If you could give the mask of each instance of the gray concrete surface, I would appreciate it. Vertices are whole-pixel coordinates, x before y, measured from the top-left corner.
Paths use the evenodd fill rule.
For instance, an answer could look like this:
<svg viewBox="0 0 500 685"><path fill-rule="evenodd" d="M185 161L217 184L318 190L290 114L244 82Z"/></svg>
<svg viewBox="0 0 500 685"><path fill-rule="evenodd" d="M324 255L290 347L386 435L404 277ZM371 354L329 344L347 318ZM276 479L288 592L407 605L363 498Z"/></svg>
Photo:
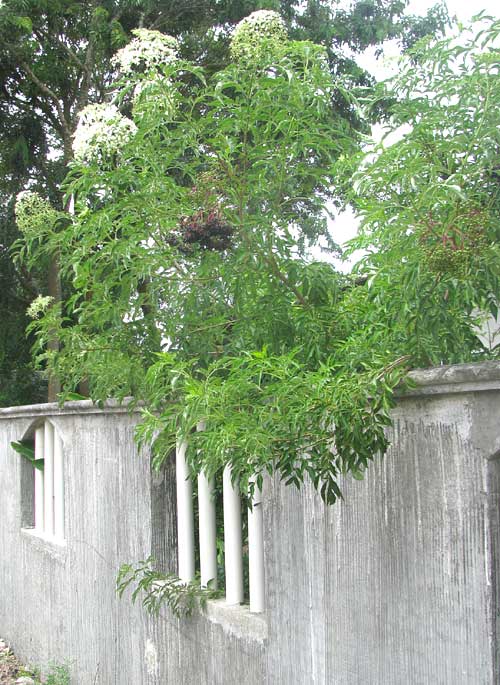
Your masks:
<svg viewBox="0 0 500 685"><path fill-rule="evenodd" d="M205 614L178 620L164 610L156 620L146 616L141 606L116 598L115 581L119 564L146 558L153 550L163 568L175 568L175 524L171 466L152 477L147 453L138 454L132 435L138 416L112 403L101 410L88 402L70 403L63 408L47 405L0 410L0 632L25 662L71 661L74 685L310 685L497 685L500 681L498 659L500 440L500 363L492 362L414 372L418 387L398 399L389 453L371 466L363 482L348 480L343 484L345 500L327 508L308 484L299 492L273 480L267 483L265 505L266 615L251 617L244 608L229 610L219 601L209 606ZM66 545L52 545L21 529L31 512L23 493L30 490L29 473L9 443L28 434L38 419L49 416L63 438L66 468Z"/></svg>

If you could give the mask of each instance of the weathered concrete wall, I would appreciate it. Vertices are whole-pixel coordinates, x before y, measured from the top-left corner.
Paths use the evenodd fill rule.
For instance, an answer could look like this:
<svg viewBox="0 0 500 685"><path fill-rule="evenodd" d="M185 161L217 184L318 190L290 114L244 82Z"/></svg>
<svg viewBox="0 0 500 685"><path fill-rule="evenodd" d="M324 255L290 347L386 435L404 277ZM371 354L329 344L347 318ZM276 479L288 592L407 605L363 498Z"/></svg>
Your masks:
<svg viewBox="0 0 500 685"><path fill-rule="evenodd" d="M240 636L227 633L224 620L217 623L200 616L180 621L166 612L156 620L149 619L140 605L132 605L129 599L118 600L115 590L117 572L121 563L140 561L159 549L159 515L170 515L173 508L165 505L164 495L171 489L156 475L152 489L148 455L138 453L132 434L139 417L113 404L100 411L89 402L77 402L60 409L54 404L0 411L0 634L8 640L20 657L33 664L72 661L73 682L78 685L111 685L227 683L263 683L263 639L253 633ZM21 472L25 463L10 446L10 442L23 439L39 416L51 418L63 441L65 465L66 546L51 544L21 529ZM164 528L171 533L175 522L166 518Z"/></svg>
<svg viewBox="0 0 500 685"><path fill-rule="evenodd" d="M500 367L497 363L467 367L450 367L414 374L421 387L402 399L394 413L393 445L385 458L372 464L363 482L345 481L343 488L345 500L330 508L324 506L309 487L298 493L274 483L267 510L267 558L269 597L269 659L276 682L291 684L316 683L394 685L484 685L500 682L496 651L497 592L499 529Z"/></svg>
<svg viewBox="0 0 500 685"><path fill-rule="evenodd" d="M166 568L175 562L175 529L171 469L151 480L147 454L139 455L133 441L133 428L139 417L113 405L101 410L88 403L73 403L60 410L54 404L0 411L0 635L10 640L20 656L34 662L72 659L75 685L173 684L198 685L310 685L491 685L500 683L498 666L500 438L500 363L489 363L416 372L418 388L401 398L394 414L393 445L385 458L375 461L362 482L347 480L343 487L345 501L327 508L308 485L300 493L275 481L268 483L265 510L265 548L268 608L264 618L250 617L245 609L226 610L219 601L209 607L207 614L178 621L164 611L157 620L146 617L141 607L115 597L116 571L122 562L144 559L154 550ZM38 415L51 417L63 439L66 465L66 547L57 549L21 530L21 459L9 446L24 435Z"/></svg>

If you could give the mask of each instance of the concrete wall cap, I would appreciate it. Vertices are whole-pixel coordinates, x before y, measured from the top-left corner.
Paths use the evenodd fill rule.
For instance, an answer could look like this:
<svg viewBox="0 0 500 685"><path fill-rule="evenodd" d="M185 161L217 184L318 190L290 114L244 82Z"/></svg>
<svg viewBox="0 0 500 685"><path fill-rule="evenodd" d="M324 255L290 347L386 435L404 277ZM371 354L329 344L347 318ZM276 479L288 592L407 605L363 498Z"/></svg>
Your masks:
<svg viewBox="0 0 500 685"><path fill-rule="evenodd" d="M409 373L409 377L415 382L417 387L402 392L399 396L408 397L442 394L451 394L486 391L500 391L500 361L485 361L480 362L450 365L445 365L424 369L417 369Z"/></svg>
<svg viewBox="0 0 500 685"><path fill-rule="evenodd" d="M417 387L398 393L400 397L408 397L442 394L451 394L495 390L500 390L500 361L489 361L450 365L445 365L424 369L417 369L410 372L409 377L416 383ZM61 405L57 403L48 403L4 408L0 408L0 419L22 418L39 416L48 417L65 415L139 413L143 404L138 401L135 405L133 398L128 397L121 401L110 399L99 405L90 400L70 401Z"/></svg>
<svg viewBox="0 0 500 685"><path fill-rule="evenodd" d="M55 403L48 403L20 406L5 408L0 408L0 420L4 419L34 417L41 416L46 417L68 415L95 414L110 414L137 413L140 411L142 403L138 402L134 404L133 398L128 397L121 401L111 399L106 401L99 405L90 400L72 401L67 402L62 405Z"/></svg>

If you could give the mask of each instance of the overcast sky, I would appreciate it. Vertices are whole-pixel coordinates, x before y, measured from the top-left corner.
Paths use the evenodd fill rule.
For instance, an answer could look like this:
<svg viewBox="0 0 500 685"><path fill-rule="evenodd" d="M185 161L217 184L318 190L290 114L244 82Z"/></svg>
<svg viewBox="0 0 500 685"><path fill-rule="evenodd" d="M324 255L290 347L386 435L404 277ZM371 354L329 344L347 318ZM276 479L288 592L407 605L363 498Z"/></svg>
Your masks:
<svg viewBox="0 0 500 685"><path fill-rule="evenodd" d="M474 15L478 13L482 10L485 10L493 16L498 16L499 12L499 5L498 0L448 0L446 3L448 7L450 15L456 15L459 21L464 21L468 20ZM408 8L408 12L414 14L424 14L435 2L431 0L411 0Z"/></svg>
<svg viewBox="0 0 500 685"><path fill-rule="evenodd" d="M455 17L459 22L466 23L476 14L483 10L492 16L497 17L500 15L500 4L499 0L448 0L446 3L451 17ZM367 50L364 54L359 56L356 60L366 69L379 78L383 78L391 74L390 65L394 66L394 63L398 55L398 51L396 41L391 41L386 44L383 58L375 59L375 49ZM436 4L438 0L411 0L406 11L407 14L420 15L425 15L429 8Z"/></svg>
<svg viewBox="0 0 500 685"><path fill-rule="evenodd" d="M356 61L364 68L380 80L389 76L395 71L398 52L395 42L388 42L382 58L376 59L374 50L368 50L362 55L356 57ZM467 23L475 15L484 10L493 17L500 17L500 0L447 0L447 4L450 16L455 16L460 23ZM357 222L352 213L348 211L336 219L331 225L331 232L335 241L341 244L355 235L357 228ZM407 9L408 14L424 15L430 7L436 4L436 0L411 0ZM344 271L349 271L349 265L341 263L335 260L336 266ZM325 255L314 255L325 260Z"/></svg>

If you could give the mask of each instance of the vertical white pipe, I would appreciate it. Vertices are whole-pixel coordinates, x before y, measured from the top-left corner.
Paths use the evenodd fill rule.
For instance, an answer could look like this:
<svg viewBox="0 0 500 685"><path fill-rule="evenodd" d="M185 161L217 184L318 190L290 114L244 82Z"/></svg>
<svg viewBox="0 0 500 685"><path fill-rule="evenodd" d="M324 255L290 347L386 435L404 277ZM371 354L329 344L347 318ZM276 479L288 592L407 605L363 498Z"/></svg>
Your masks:
<svg viewBox="0 0 500 685"><path fill-rule="evenodd" d="M44 530L44 472L36 468L35 467L34 478L34 487L35 531L41 534ZM44 428L43 426L35 430L35 460L44 459Z"/></svg>
<svg viewBox="0 0 500 685"><path fill-rule="evenodd" d="M54 536L54 442L54 429L52 425L49 421L45 421L44 428L44 450L45 454L44 463L44 531L47 536Z"/></svg>
<svg viewBox="0 0 500 685"><path fill-rule="evenodd" d="M216 508L214 494L214 478L208 478L202 471L198 476L199 535L201 587L207 587L210 582L210 588L217 589L217 554L216 531ZM205 430L205 422L200 422L197 426L197 430L201 431Z"/></svg>
<svg viewBox="0 0 500 685"><path fill-rule="evenodd" d="M177 445L176 454L176 472L177 506L178 546L178 574L180 579L186 583L194 580L195 570L194 531L194 517L192 493L192 485L185 457L187 446L186 442L182 442Z"/></svg>
<svg viewBox="0 0 500 685"><path fill-rule="evenodd" d="M207 587L210 581L210 587L215 589L217 586L217 557L216 534L216 513L214 495L214 478L208 479L204 473L199 473L198 478L199 529L200 557L201 587Z"/></svg>
<svg viewBox="0 0 500 685"><path fill-rule="evenodd" d="M263 514L262 493L255 483L252 501L252 509L248 508L248 535L249 557L249 579L250 611L257 613L263 612L265 608L265 603L264 560Z"/></svg>
<svg viewBox="0 0 500 685"><path fill-rule="evenodd" d="M54 480L54 533L56 538L64 540L64 477L63 450L62 441L57 432L55 430L54 439L54 462L53 466Z"/></svg>
<svg viewBox="0 0 500 685"><path fill-rule="evenodd" d="M243 572L242 549L241 504L240 494L238 487L234 487L231 481L231 469L229 465L224 468L223 477L224 528L225 569L226 591L226 603L231 605L243 603Z"/></svg>

